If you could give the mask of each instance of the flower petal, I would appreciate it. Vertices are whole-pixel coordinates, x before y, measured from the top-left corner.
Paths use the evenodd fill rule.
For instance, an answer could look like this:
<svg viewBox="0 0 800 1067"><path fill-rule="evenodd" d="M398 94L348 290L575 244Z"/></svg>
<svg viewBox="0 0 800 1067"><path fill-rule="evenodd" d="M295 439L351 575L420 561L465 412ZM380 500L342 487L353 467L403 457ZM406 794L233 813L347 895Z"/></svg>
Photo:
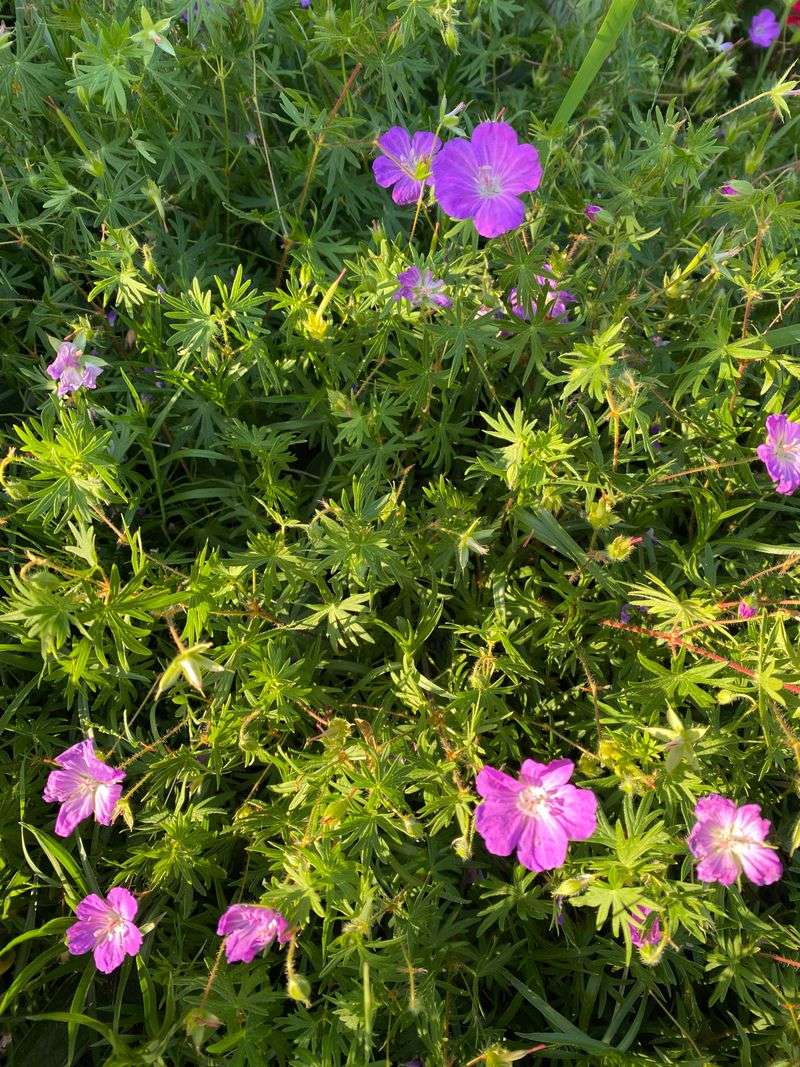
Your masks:
<svg viewBox="0 0 800 1067"><path fill-rule="evenodd" d="M578 788L570 784L559 787L554 799L558 801L558 810L554 812L554 816L570 840L586 840L596 831L598 798L591 790Z"/></svg>
<svg viewBox="0 0 800 1067"><path fill-rule="evenodd" d="M476 791L483 797L496 799L514 805L519 792L524 788L526 783L522 783L507 774L489 766L484 766L476 777Z"/></svg>
<svg viewBox="0 0 800 1067"><path fill-rule="evenodd" d="M475 828L484 841L487 851L494 855L507 856L516 848L526 821L522 814L512 805L506 806L493 801L486 801L478 806L475 812Z"/></svg>
<svg viewBox="0 0 800 1067"><path fill-rule="evenodd" d="M774 850L762 845L755 844L748 846L740 846L737 851L745 875L755 884L761 886L772 884L781 878L783 868L782 863Z"/></svg>
<svg viewBox="0 0 800 1067"><path fill-rule="evenodd" d="M91 816L94 808L94 800L92 791L88 789L85 793L72 796L63 802L58 814L55 825L55 833L61 837L68 837L75 829L79 823Z"/></svg>
<svg viewBox="0 0 800 1067"><path fill-rule="evenodd" d="M523 223L525 215L525 207L523 201L511 194L502 194L489 198L484 198L480 206L474 215L475 228L481 236L488 238L496 237L516 229Z"/></svg>
<svg viewBox="0 0 800 1067"><path fill-rule="evenodd" d="M138 903L136 899L130 891L124 887L115 887L108 892L107 897L108 902L119 915L128 920L133 920L137 914L138 908Z"/></svg>
<svg viewBox="0 0 800 1067"><path fill-rule="evenodd" d="M567 835L557 821L549 817L527 818L517 848L517 857L520 863L528 869L536 872L558 868L564 864L568 847Z"/></svg>
<svg viewBox="0 0 800 1067"><path fill-rule="evenodd" d="M717 851L708 854L697 864L696 871L697 878L703 882L718 882L723 885L732 885L739 873L739 868L730 854L725 851Z"/></svg>

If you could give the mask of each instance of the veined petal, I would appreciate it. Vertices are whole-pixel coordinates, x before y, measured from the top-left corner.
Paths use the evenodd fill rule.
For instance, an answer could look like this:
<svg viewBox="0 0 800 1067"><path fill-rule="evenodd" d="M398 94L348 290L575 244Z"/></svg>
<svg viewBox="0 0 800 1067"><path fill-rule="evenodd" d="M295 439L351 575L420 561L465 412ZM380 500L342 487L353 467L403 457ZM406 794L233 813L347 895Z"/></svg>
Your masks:
<svg viewBox="0 0 800 1067"><path fill-rule="evenodd" d="M564 864L568 847L567 835L557 821L549 817L526 818L517 848L517 857L520 863L528 869L536 872L558 868Z"/></svg>

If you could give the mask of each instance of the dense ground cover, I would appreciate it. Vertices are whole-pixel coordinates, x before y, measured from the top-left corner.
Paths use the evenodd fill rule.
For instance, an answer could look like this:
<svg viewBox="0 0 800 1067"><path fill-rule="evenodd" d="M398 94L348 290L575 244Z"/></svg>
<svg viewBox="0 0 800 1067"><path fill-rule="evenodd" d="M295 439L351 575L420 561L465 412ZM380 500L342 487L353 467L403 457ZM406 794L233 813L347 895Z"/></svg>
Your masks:
<svg viewBox="0 0 800 1067"><path fill-rule="evenodd" d="M800 42L789 7L620 0L610 6L590 0L400 0L392 1L201 0L186 6L35 2L7 12L0 32L2 516L0 828L0 1054L13 1064L463 1067L468 1064L790 1064L800 1062L799 697L797 444L780 415L800 414L795 63Z"/></svg>

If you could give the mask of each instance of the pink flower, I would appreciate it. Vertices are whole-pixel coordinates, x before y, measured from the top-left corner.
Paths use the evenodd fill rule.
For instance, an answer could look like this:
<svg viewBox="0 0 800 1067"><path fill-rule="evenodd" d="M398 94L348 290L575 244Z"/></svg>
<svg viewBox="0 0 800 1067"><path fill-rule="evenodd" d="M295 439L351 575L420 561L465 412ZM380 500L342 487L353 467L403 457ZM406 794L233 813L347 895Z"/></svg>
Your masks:
<svg viewBox="0 0 800 1067"><path fill-rule="evenodd" d="M475 811L475 825L489 852L495 855L508 856L516 849L518 861L528 869L537 872L560 867L565 861L569 840L584 840L592 835L596 826L597 797L591 791L568 784L574 770L574 762L564 759L553 761L546 765L530 760L523 761L519 780L491 767L483 767L476 779L477 792L485 799Z"/></svg>
<svg viewBox="0 0 800 1067"><path fill-rule="evenodd" d="M142 939L141 930L133 923L138 907L136 899L126 888L120 887L109 890L106 899L96 894L90 894L77 905L76 912L79 921L68 928L67 933L68 951L75 956L92 951L97 969L104 973L110 973L120 966L126 955L135 956L141 947Z"/></svg>
<svg viewBox="0 0 800 1067"><path fill-rule="evenodd" d="M400 284L398 289L393 293L393 299L397 301L404 299L410 302L413 306L426 308L435 307L449 308L453 303L442 291L445 285L443 279L435 279L430 269L421 270L415 266L397 274L397 280Z"/></svg>
<svg viewBox="0 0 800 1067"><path fill-rule="evenodd" d="M441 147L442 141L431 131L418 131L411 136L404 127L395 126L388 130L376 140L382 153L373 162L372 167L375 180L382 188L393 187L392 198L396 204L409 204L417 201L425 185L430 183L432 159Z"/></svg>
<svg viewBox="0 0 800 1067"><path fill-rule="evenodd" d="M751 20L749 31L749 37L752 44L762 48L769 48L780 35L780 24L773 11L768 8L762 8Z"/></svg>
<svg viewBox="0 0 800 1067"><path fill-rule="evenodd" d="M251 962L260 951L271 944L276 937L280 945L290 940L288 922L282 914L269 908L257 905L234 904L229 907L220 918L217 927L217 934L225 938L224 943L227 962Z"/></svg>
<svg viewBox="0 0 800 1067"><path fill-rule="evenodd" d="M63 397L83 387L90 389L96 388L97 378L103 371L102 367L84 360L82 351L71 342L65 341L59 346L55 359L46 368L47 374L58 383L57 396Z"/></svg>
<svg viewBox="0 0 800 1067"><path fill-rule="evenodd" d="M432 167L436 198L443 211L453 219L472 218L478 234L484 237L496 237L519 227L525 218L525 204L521 196L538 188L543 174L538 152L533 145L518 142L517 133L506 122L482 122L475 128L470 140L459 138L447 142L435 158Z"/></svg>
<svg viewBox="0 0 800 1067"><path fill-rule="evenodd" d="M657 917L651 922L648 930L646 930L647 918L652 913L652 909L644 905L640 905L632 910L629 928L632 943L639 949L646 944L657 944L661 938L661 927Z"/></svg>
<svg viewBox="0 0 800 1067"><path fill-rule="evenodd" d="M588 203L584 209L584 214L589 221L593 221L598 216L602 209L601 206L593 203Z"/></svg>
<svg viewBox="0 0 800 1067"><path fill-rule="evenodd" d="M73 746L58 756L55 761L59 768L49 774L42 797L47 803L58 802L62 805L55 824L55 833L63 837L69 836L78 824L93 814L98 824L106 826L111 824L113 813L122 791L122 783L126 776L123 770L112 768L95 757L93 740L88 739Z"/></svg>
<svg viewBox="0 0 800 1067"><path fill-rule="evenodd" d="M738 606L737 613L739 618L744 619L751 619L757 615L757 608L753 607L745 600L741 600Z"/></svg>
<svg viewBox="0 0 800 1067"><path fill-rule="evenodd" d="M775 852L763 843L771 827L770 821L762 818L760 805L749 804L738 807L733 801L718 794L713 794L699 799L695 808L696 823L692 829L688 841L689 849L698 861L696 872L702 882L718 882L723 885L731 885L743 871L747 878L757 885L768 885L778 880L782 873L782 864Z"/></svg>
<svg viewBox="0 0 800 1067"><path fill-rule="evenodd" d="M730 197L734 197L739 195L736 189L731 184L727 183L720 187L720 192L723 196Z"/></svg>
<svg viewBox="0 0 800 1067"><path fill-rule="evenodd" d="M800 485L800 423L790 421L785 414L769 415L766 420L767 441L756 449L757 454L767 468L767 472L775 484L777 492L783 494L793 494Z"/></svg>

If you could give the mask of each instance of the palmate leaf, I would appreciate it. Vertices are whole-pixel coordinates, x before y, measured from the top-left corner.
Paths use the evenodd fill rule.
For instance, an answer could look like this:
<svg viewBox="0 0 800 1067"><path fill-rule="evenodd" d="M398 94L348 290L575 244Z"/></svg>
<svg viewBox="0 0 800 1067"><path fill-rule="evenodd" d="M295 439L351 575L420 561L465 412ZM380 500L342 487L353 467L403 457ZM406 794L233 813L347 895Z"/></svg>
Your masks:
<svg viewBox="0 0 800 1067"><path fill-rule="evenodd" d="M68 84L80 95L87 99L99 94L106 111L113 116L127 111L127 90L133 83L137 76L131 68L132 62L141 55L141 46L131 37L129 21L119 23L114 21L99 25L95 31L85 20L81 26L83 39L77 39L76 75Z"/></svg>
<svg viewBox="0 0 800 1067"><path fill-rule="evenodd" d="M14 461L30 473L28 482L16 481L8 485L11 496L21 502L21 511L33 519L61 527L71 519L87 523L99 508L111 502L124 500L123 490L116 477L117 467L109 453L110 432L97 430L79 412L69 412L61 409L56 422L52 410L39 419L14 427L22 449Z"/></svg>

